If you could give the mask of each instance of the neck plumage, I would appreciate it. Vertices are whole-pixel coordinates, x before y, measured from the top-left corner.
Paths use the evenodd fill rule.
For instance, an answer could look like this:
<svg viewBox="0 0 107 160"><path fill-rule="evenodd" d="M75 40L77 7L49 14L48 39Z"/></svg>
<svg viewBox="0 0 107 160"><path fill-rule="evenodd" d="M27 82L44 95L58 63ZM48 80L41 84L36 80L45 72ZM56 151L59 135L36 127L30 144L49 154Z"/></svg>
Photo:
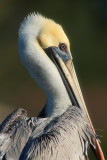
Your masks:
<svg viewBox="0 0 107 160"><path fill-rule="evenodd" d="M23 23L19 33L19 44L20 56L23 63L28 70L30 74L35 80L38 84L44 91L47 97L47 103L45 109L44 108L46 116L53 116L60 115L66 111L67 109L71 104L71 102L68 95L65 87L58 71L56 67L53 63L45 53L39 44L37 40L38 36L42 29L42 25L44 24L43 18L41 23L40 21L39 23L38 16L32 15L31 15Z"/></svg>

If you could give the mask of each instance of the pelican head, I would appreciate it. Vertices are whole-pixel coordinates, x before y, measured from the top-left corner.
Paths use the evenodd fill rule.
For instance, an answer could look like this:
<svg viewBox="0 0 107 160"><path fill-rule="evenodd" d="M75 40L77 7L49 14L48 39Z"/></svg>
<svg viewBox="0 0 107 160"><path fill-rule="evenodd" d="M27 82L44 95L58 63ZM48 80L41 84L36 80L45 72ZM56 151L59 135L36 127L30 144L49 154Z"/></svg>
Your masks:
<svg viewBox="0 0 107 160"><path fill-rule="evenodd" d="M77 78L74 67L70 50L70 44L68 39L66 35L61 26L50 19L48 19L38 14L31 14L25 19L20 28L19 35L19 44L20 56L23 63L31 75L36 81L41 88L43 89L46 94L47 98L47 102L45 107L44 110L44 115L49 117L53 116L57 116L63 114L71 104L78 107L83 111L87 118L90 124L92 130L95 134L95 132L92 124L85 104L79 84ZM98 141L93 139L95 146L94 150L99 160L103 160L104 158Z"/></svg>

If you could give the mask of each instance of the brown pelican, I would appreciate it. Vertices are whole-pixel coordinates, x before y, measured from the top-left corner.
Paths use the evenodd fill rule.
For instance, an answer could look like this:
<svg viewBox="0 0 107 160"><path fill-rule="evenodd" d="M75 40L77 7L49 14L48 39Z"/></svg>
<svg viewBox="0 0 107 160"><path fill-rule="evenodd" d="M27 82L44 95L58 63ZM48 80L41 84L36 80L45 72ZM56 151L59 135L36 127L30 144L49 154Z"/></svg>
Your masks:
<svg viewBox="0 0 107 160"><path fill-rule="evenodd" d="M70 160L87 160L88 158L87 150L89 145L90 145L94 152L98 160L105 160L95 132L86 108L73 65L72 56L70 52L70 44L68 39L61 26L50 19L48 19L38 14L31 14L25 19L20 28L19 35L19 46L20 56L23 63L31 75L42 89L43 89L47 97L47 102L44 108L37 117L33 117L29 118L25 110L21 109L16 110L12 113L4 120L0 126L0 158L4 160Z"/></svg>

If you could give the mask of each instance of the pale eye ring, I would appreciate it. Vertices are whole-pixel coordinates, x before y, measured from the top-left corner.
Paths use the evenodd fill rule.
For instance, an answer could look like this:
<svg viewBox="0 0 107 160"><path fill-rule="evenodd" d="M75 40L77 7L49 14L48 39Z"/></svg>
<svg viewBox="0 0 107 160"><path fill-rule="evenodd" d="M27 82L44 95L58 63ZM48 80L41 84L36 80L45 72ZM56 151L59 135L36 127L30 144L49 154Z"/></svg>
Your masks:
<svg viewBox="0 0 107 160"><path fill-rule="evenodd" d="M64 52L68 51L67 50L67 45L64 43L59 43L59 49Z"/></svg>

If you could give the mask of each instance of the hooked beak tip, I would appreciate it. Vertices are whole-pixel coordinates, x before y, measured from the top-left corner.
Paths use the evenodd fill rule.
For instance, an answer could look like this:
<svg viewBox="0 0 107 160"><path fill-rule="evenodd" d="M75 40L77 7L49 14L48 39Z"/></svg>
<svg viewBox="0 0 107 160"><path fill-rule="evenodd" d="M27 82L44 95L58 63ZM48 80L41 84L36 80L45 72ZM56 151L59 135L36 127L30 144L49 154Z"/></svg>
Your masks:
<svg viewBox="0 0 107 160"><path fill-rule="evenodd" d="M95 146L93 150L94 150L95 156L96 156L98 160L105 160L101 147L98 140L96 139L93 140L94 146Z"/></svg>

